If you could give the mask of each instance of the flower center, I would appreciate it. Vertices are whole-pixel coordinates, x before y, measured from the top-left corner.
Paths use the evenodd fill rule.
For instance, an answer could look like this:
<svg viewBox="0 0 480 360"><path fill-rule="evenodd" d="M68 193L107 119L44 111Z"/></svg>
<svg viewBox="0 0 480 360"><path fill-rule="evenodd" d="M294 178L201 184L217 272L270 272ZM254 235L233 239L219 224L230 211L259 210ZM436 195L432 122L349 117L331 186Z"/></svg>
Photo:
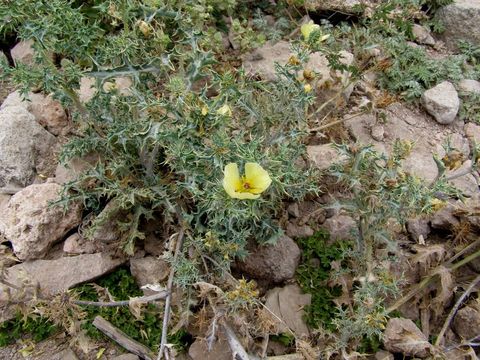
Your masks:
<svg viewBox="0 0 480 360"><path fill-rule="evenodd" d="M250 189L251 187L249 183L248 182L244 182L243 184L243 188L246 190Z"/></svg>

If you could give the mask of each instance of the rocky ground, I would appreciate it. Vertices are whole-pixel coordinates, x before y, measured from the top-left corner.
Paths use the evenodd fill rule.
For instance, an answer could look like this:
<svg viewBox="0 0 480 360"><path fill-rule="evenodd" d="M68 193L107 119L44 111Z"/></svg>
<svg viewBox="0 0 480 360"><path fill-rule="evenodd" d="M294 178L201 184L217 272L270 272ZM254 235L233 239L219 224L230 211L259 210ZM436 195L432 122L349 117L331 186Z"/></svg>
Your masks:
<svg viewBox="0 0 480 360"><path fill-rule="evenodd" d="M80 284L92 281L122 265L129 267L139 286L165 282L171 269L161 256L164 246L161 234L149 233L140 252L129 260L108 246L117 238L116 225L108 222L96 230L93 242L85 239L81 230L89 220L83 217L81 204L72 204L65 213L60 207L49 207L50 202L58 200L63 184L94 164L98 155L72 161L68 168L58 163L58 152L75 129L67 111L47 94L29 92L27 101L6 82L0 88L0 230L3 241L1 259L6 270L5 280L14 287L0 286L0 301L7 301L24 283L34 284L43 296L57 295ZM356 84L347 87L350 75L346 72L332 72L325 57L315 53L307 66L322 76L322 82L335 84L327 90L333 94L343 89L342 96L349 105L337 130L349 143L372 144L378 151L390 153L397 139L410 141L415 144L406 162L406 170L431 183L437 177L438 169L432 154L445 158L446 152L442 145L448 140L453 148L458 150L462 159L470 158L475 143L480 143L480 125L472 122L464 123L458 116L462 96L467 93L480 93L480 82L474 79L465 79L455 83L445 81L426 91L421 98L421 105L394 100L384 108L385 117L361 112L382 95L375 85L375 74L366 76ZM301 256L296 240L313 234L321 228L328 229L333 240L348 238L356 223L352 217L343 212L326 209L339 194L331 193L308 201L287 204L283 221L285 233L274 246L252 248L246 260L235 265L234 272L257 280L263 287L264 304L282 321L279 326L287 326L300 338L311 333L303 318L303 307L310 303L311 296L303 293L293 278ZM451 181L466 197L466 202L455 201L427 218L413 219L408 223L407 232L399 230L399 240L420 246L436 246L439 253L448 251L442 236L462 224L479 225L479 173L474 171ZM416 41L410 45L425 47L433 58L455 52L455 40L466 39L480 45L480 3L476 0L459 0L438 14L446 22L446 31L440 36L433 35L421 27L415 28ZM390 319L384 333L384 349L377 352L371 359L394 359L393 353L422 358L429 356L432 348L425 329L419 329L415 323L424 314L413 301L402 309L405 317ZM131 360L139 358L132 354L122 354L123 350L111 343L96 343L86 355L70 344L68 338L56 337L34 345L22 342L0 349L0 359L94 359L100 348L106 348L102 358L116 360ZM266 80L275 80L274 62L287 63L291 55L288 41L280 41L275 44L267 44L243 58L243 66L247 72ZM453 342L476 337L480 328L480 309L474 301L460 309L446 336ZM327 139L313 130L306 161L322 170L344 160ZM197 329L198 337L183 356L194 360L209 359L231 359L232 355L224 334L220 335L211 352L207 352L203 334ZM15 62L31 62L34 55L27 42L21 42L10 52ZM356 1L326 1L320 10L349 11ZM95 91L86 77L80 90L80 99L86 102ZM450 352L449 359L474 359L476 355L455 349ZM472 167L472 160L468 160L448 174L452 177ZM285 350L281 345L270 344L269 355L283 355ZM342 62L349 65L355 61L353 53L343 52ZM115 81L122 91L128 91L129 78ZM474 261L465 274L479 272L480 264ZM12 317L11 311L3 311L2 321ZM412 277L418 281L419 273L413 272ZM451 295L454 289L452 284L447 290Z"/></svg>

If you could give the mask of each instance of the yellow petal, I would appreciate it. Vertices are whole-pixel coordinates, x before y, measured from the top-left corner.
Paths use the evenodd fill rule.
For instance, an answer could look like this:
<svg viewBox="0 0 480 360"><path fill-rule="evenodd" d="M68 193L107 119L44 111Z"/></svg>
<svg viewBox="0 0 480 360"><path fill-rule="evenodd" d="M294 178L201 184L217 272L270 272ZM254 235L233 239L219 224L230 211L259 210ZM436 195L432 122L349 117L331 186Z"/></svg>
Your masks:
<svg viewBox="0 0 480 360"><path fill-rule="evenodd" d="M217 114L224 116L228 116L231 117L232 115L232 111L229 105L225 104L217 110Z"/></svg>
<svg viewBox="0 0 480 360"><path fill-rule="evenodd" d="M228 195L232 197L236 197L237 193L236 191L241 188L242 185L237 164L235 163L230 163L225 166L224 173L223 186Z"/></svg>
<svg viewBox="0 0 480 360"><path fill-rule="evenodd" d="M320 29L320 27L318 24L314 24L314 23L311 19L308 23L301 26L301 32L305 40L308 40L312 32L318 29Z"/></svg>
<svg viewBox="0 0 480 360"><path fill-rule="evenodd" d="M254 194L250 192L236 192L233 197L233 198L242 199L256 199L260 197L260 195L258 194Z"/></svg>
<svg viewBox="0 0 480 360"><path fill-rule="evenodd" d="M267 171L262 168L259 164L255 163L249 163L251 162L245 164L245 180L250 184L251 188L250 192L254 194L258 194L266 190L270 185L272 181Z"/></svg>

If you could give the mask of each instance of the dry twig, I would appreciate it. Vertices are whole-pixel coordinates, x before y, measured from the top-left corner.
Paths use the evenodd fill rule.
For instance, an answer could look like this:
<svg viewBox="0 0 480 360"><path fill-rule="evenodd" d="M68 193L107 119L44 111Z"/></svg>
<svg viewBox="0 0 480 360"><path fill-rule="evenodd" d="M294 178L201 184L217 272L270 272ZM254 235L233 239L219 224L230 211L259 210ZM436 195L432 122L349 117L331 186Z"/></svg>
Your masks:
<svg viewBox="0 0 480 360"><path fill-rule="evenodd" d="M162 291L155 294L138 298L128 300L111 302L101 302L91 301L73 300L72 303L77 305L86 306L108 307L112 307L129 306L131 301L134 300L139 303L147 303L156 301L164 299L168 296L169 292L167 291Z"/></svg>
<svg viewBox="0 0 480 360"><path fill-rule="evenodd" d="M166 297L164 316L163 320L162 333L160 347L158 355L156 360L161 360L165 354L166 350L167 339L168 325L170 319L172 292L174 277L175 273L174 266L172 265L167 285L167 291L168 293ZM184 236L184 230L181 226L178 236L173 261L173 265L178 258L180 252L182 248ZM168 353L165 357L168 358Z"/></svg>
<svg viewBox="0 0 480 360"><path fill-rule="evenodd" d="M130 352L138 356L143 359L148 360L153 360L155 355L150 351L150 349L141 344L127 336L126 334L117 328L109 322L100 316L96 316L93 322L93 325L107 336L116 342L124 348Z"/></svg>

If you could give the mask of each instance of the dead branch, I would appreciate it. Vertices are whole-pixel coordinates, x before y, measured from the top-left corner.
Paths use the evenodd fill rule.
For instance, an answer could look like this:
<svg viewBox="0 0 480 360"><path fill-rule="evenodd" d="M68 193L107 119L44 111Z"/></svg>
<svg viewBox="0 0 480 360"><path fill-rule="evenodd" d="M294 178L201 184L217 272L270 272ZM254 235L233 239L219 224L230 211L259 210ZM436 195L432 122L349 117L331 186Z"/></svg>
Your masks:
<svg viewBox="0 0 480 360"><path fill-rule="evenodd" d="M239 341L235 333L225 321L222 321L222 327L227 338L227 340L231 349L233 357L233 359L238 360L251 360L245 349L243 347Z"/></svg>
<svg viewBox="0 0 480 360"><path fill-rule="evenodd" d="M170 319L170 315L172 294L173 283L175 272L174 266L172 265L167 285L167 291L168 293L166 297L164 316L163 320L162 333L160 347L158 355L156 360L161 360L164 355L164 352L166 352L168 325ZM184 235L184 230L181 226L178 236L173 260L173 264L175 263L178 258L180 252L182 248ZM166 357L168 358L168 354Z"/></svg>
<svg viewBox="0 0 480 360"><path fill-rule="evenodd" d="M100 316L96 316L92 324L99 330L111 339L130 352L138 356L143 359L148 360L153 360L155 356L150 350L150 349L141 344L127 336L126 334L117 328L109 322Z"/></svg>
<svg viewBox="0 0 480 360"><path fill-rule="evenodd" d="M466 298L480 281L480 275L478 275L470 284L463 294L462 295L457 301L451 310L447 318L444 323L440 332L435 342L434 346L438 346L440 345L446 331L447 331L448 327L455 316L459 308Z"/></svg>
<svg viewBox="0 0 480 360"><path fill-rule="evenodd" d="M107 302L86 301L78 300L73 300L72 303L77 305L86 306L108 307L112 307L129 306L131 301L134 300L139 303L147 303L156 301L164 299L168 296L169 292L167 291L162 291L155 294L138 298L123 301Z"/></svg>

